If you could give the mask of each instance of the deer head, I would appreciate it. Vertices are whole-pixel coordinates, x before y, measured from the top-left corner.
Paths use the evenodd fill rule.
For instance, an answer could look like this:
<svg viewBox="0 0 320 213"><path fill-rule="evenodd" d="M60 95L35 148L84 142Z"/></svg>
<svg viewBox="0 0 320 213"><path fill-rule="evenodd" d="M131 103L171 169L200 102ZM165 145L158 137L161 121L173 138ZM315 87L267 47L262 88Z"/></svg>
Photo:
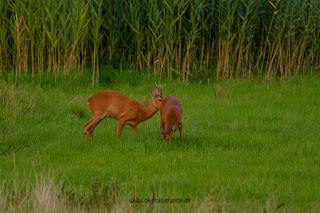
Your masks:
<svg viewBox="0 0 320 213"><path fill-rule="evenodd" d="M158 85L155 81L155 84L156 88L152 87L152 89L151 93L154 105L155 105L159 110L162 103L163 98L162 94L162 90L161 85Z"/></svg>

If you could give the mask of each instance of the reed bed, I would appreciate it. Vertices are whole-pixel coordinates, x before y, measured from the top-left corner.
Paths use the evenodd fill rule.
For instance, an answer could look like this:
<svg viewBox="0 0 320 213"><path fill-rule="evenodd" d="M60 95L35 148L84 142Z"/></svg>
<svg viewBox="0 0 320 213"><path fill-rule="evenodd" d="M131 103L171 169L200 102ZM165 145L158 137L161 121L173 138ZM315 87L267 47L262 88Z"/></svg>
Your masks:
<svg viewBox="0 0 320 213"><path fill-rule="evenodd" d="M277 75L282 77L319 71L320 65L320 2L316 0L301 1L293 0L284 1L276 0L263 1L247 0L217 0L87 0L41 1L31 0L9 0L0 2L0 72L16 72L16 75L23 74L40 75L44 74L57 75L67 75L72 71L81 74L88 67L92 73L92 85L97 84L99 80L100 66L108 64L120 69L129 68L171 78L176 77L185 81L191 79L218 79L244 77L259 75L270 77Z"/></svg>

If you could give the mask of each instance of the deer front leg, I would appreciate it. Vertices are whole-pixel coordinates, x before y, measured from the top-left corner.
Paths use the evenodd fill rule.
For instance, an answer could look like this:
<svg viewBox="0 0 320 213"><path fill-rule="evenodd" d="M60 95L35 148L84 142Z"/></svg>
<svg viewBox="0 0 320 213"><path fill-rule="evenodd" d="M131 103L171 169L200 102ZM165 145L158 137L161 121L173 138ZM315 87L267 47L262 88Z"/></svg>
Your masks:
<svg viewBox="0 0 320 213"><path fill-rule="evenodd" d="M119 121L118 126L117 138L119 138L121 136L123 128L124 128L125 123L121 121Z"/></svg>
<svg viewBox="0 0 320 213"><path fill-rule="evenodd" d="M179 128L180 135L180 139L182 139L182 125L180 125Z"/></svg>
<svg viewBox="0 0 320 213"><path fill-rule="evenodd" d="M138 136L140 136L140 134L137 128L137 126L130 125L130 126L134 133Z"/></svg>

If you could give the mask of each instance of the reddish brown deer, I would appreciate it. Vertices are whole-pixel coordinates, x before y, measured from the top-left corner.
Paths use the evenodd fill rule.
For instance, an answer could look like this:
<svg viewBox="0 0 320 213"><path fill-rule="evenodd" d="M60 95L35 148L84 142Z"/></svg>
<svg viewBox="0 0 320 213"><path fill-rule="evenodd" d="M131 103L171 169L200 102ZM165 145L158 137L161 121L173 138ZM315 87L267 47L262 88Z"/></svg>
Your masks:
<svg viewBox="0 0 320 213"><path fill-rule="evenodd" d="M182 138L182 118L183 110L181 105L179 101L176 97L172 96L167 96L163 101L161 107L160 106L161 121L160 130L161 134L161 138L166 141L171 138L173 133L179 128L180 136L181 140Z"/></svg>
<svg viewBox="0 0 320 213"><path fill-rule="evenodd" d="M87 103L91 110L93 114L92 118L84 125L84 133L87 141L88 133L93 140L93 132L95 128L100 122L103 119L108 118L112 118L118 121L118 128L117 137L121 136L124 125L129 125L135 134L139 136L139 132L137 128L137 125L153 116L160 108L163 99L161 85L157 85L155 82L157 88L152 87L151 93L152 97L152 101L145 106L140 105L137 101L132 100L120 93L115 91L110 90L106 91L99 92L88 99Z"/></svg>

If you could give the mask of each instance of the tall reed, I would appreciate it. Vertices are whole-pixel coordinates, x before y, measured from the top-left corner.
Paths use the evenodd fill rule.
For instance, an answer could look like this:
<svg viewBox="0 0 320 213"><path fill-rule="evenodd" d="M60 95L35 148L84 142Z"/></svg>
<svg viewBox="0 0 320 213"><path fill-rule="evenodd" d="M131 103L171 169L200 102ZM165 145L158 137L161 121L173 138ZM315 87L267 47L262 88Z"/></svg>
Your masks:
<svg viewBox="0 0 320 213"><path fill-rule="evenodd" d="M34 75L46 73L56 75L63 74L68 75L71 69L82 74L87 66L92 68L92 85L99 83L100 66L105 64L149 72L170 78L174 76L186 81L192 78L215 79L246 77L257 75L274 76L284 76L319 71L320 65L320 2L316 0L302 1L290 0L286 1L274 0L265 1L243 0L228 1L216 0L134 0L130 1L120 0L81 0L47 1L25 0L17 1L9 0L0 2L0 22L1 26L0 37L0 68L11 70L18 75L30 73Z"/></svg>

